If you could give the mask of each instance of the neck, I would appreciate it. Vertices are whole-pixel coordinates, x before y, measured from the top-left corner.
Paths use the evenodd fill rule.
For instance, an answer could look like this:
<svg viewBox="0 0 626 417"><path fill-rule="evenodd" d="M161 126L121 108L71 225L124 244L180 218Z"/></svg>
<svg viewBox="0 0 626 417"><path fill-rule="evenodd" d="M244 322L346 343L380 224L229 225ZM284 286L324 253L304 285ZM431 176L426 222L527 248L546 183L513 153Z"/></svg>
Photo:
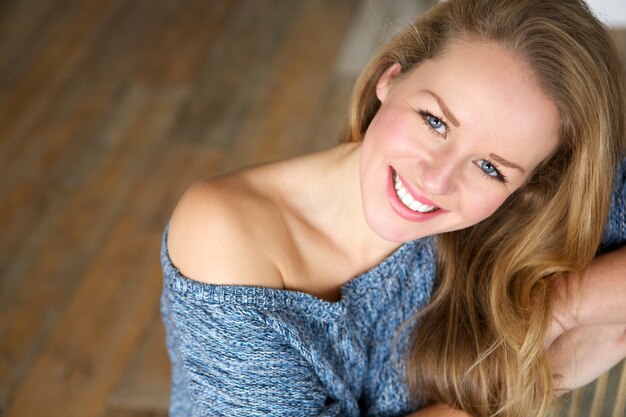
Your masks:
<svg viewBox="0 0 626 417"><path fill-rule="evenodd" d="M399 247L400 243L385 240L372 231L365 219L362 206L359 173L359 165L361 144L352 143L340 145L328 151L327 157L320 160L319 185L316 189L317 206L319 208L317 225L339 250L345 252L347 256L356 260L377 262Z"/></svg>

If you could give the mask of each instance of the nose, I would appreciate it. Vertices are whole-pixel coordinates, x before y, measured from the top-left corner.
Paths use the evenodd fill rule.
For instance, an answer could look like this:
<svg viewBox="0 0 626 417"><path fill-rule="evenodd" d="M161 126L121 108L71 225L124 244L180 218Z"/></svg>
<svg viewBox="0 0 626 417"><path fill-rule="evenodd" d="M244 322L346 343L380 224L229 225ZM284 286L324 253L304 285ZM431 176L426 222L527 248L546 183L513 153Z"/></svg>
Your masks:
<svg viewBox="0 0 626 417"><path fill-rule="evenodd" d="M432 155L428 158L421 159L418 163L418 173L423 191L431 195L445 195L449 194L454 190L457 179L457 171L454 156L447 152L443 152Z"/></svg>

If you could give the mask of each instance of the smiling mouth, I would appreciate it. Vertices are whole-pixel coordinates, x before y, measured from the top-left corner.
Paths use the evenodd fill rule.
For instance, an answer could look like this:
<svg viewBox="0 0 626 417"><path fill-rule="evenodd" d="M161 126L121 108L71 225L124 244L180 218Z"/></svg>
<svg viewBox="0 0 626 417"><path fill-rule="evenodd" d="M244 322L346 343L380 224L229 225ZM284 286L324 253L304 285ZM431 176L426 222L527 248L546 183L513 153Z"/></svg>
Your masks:
<svg viewBox="0 0 626 417"><path fill-rule="evenodd" d="M439 207L426 205L421 203L414 198L403 185L402 181L395 171L394 169L392 172L393 177L393 181L396 194L404 206L415 212L424 213L430 213L440 209Z"/></svg>

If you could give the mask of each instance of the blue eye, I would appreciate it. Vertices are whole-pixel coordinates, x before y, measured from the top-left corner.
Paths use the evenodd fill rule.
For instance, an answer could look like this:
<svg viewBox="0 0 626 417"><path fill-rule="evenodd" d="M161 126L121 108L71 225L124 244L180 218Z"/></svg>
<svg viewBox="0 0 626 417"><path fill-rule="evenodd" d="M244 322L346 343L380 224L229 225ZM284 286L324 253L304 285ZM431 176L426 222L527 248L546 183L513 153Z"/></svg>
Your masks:
<svg viewBox="0 0 626 417"><path fill-rule="evenodd" d="M446 126L443 121L436 117L428 114L427 119L426 119L428 123L434 130L443 135L445 135L446 131Z"/></svg>
<svg viewBox="0 0 626 417"><path fill-rule="evenodd" d="M497 176L498 172L495 166L490 162L485 160L481 160L478 164L481 169L488 175L493 176Z"/></svg>
<svg viewBox="0 0 626 417"><path fill-rule="evenodd" d="M487 160L481 159L476 162L476 163L480 169L483 174L492 179L497 180L503 183L508 182L506 178L500 171L495 164Z"/></svg>
<svg viewBox="0 0 626 417"><path fill-rule="evenodd" d="M419 109L418 112L426 126L429 127L432 131L441 136L446 137L449 131L448 126L441 118L437 117L426 111Z"/></svg>

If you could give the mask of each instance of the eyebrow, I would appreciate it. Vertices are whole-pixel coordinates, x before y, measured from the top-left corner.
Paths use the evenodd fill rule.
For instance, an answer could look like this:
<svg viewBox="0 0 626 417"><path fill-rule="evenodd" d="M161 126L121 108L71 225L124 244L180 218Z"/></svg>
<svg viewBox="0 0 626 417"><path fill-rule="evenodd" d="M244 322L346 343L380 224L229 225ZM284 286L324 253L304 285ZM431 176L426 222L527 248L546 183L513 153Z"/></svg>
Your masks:
<svg viewBox="0 0 626 417"><path fill-rule="evenodd" d="M516 164L507 160L496 154L491 153L489 156L504 166L516 169L522 172L522 174L525 174L525 170L523 168Z"/></svg>
<svg viewBox="0 0 626 417"><path fill-rule="evenodd" d="M446 105L441 97L440 97L435 93L430 90L425 89L421 91L423 91L433 96L438 103L441 110L446 118L447 118L451 121L454 126L458 127L461 125L458 121L457 119Z"/></svg>

